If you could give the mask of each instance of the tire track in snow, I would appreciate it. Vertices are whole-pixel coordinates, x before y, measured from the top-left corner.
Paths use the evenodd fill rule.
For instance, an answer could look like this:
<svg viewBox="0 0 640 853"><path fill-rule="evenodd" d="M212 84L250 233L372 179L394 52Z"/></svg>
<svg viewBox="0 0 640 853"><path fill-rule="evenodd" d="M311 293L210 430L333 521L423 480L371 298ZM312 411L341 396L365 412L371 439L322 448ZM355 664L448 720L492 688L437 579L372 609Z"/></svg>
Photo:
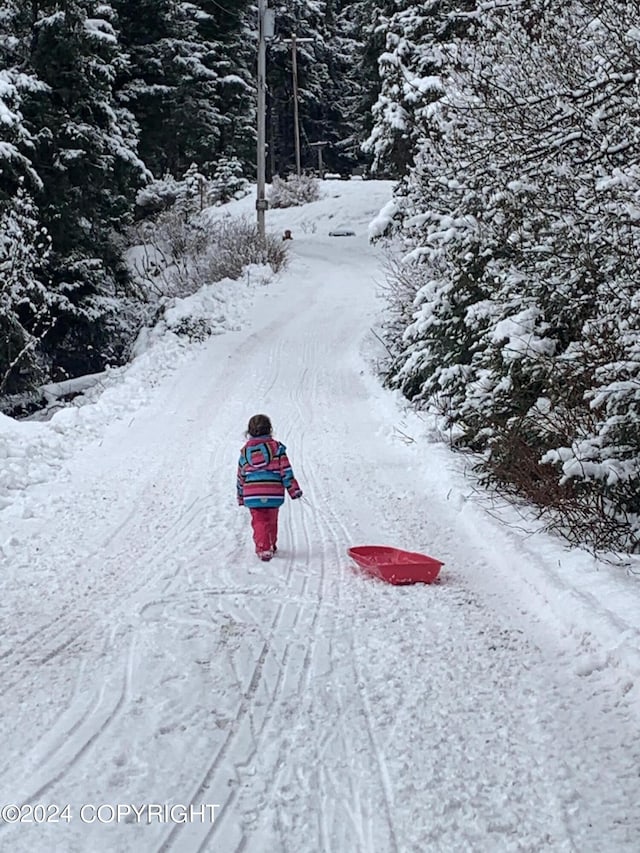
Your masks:
<svg viewBox="0 0 640 853"><path fill-rule="evenodd" d="M311 545L307 522L303 516L301 524L302 534L306 547L305 572L293 571L298 562L295 556L288 556L285 565L285 579L289 587L293 586L294 599L289 591L287 601L279 606L253 672L249 691L241 705L235 720L234 732L230 734L206 772L197 791L191 797L191 803L197 802L211 786L213 780L227 754L233 766L237 785L229 795L219 818L200 840L200 849L204 850L224 828L225 815L229 814L240 793L240 786L243 775L258 755L262 753L267 737L275 719L274 709L290 697L299 695L300 683L311 663L311 656L308 651L296 673L292 675L292 667L296 664L297 653L292 650L292 642L286 642L282 654L278 657L274 640L283 633L284 616L293 604L295 608L286 633L295 635L309 599L299 607L307 592L310 545ZM250 716L252 702L257 692L269 652L275 658L277 666L276 680L271 689L269 701L262 712L262 724L252 731L252 746L248 756L239 764L233 760L234 742L242 732L241 723ZM178 826L172 829L159 849L163 851L170 850L185 834L185 828ZM314 632L321 596L315 595L313 602L311 620L311 632ZM273 785L274 767L270 772L266 769L266 797ZM277 368L271 382L263 383L269 391L277 383L279 376ZM296 528L290 523L289 534L295 543ZM281 357L269 361L281 364ZM245 843L244 839L236 849L242 849ZM305 384L304 372L299 385ZM194 833L192 826L188 833L191 837Z"/></svg>
<svg viewBox="0 0 640 853"><path fill-rule="evenodd" d="M241 776L241 771L259 751L267 735L267 730L275 716L271 712L276 703L282 701L282 691L281 682L290 676L289 659L292 644L288 643L280 660L277 681L271 693L271 699L267 708L263 713L264 722L257 733L254 732L254 745L249 759L243 762L243 766L236 765L236 776ZM288 689L288 695L298 695L300 681L305 678L312 659L312 650L308 649L298 674L296 686ZM307 556L304 575L298 572L297 577L302 579L295 588L296 597L294 601L298 602L307 589L309 560ZM319 605L323 597L321 588L314 599L315 607L311 620L311 635L315 636L315 625ZM301 524L307 555L310 553L311 545L307 521L303 516ZM203 784L203 789L210 787L210 781L220 762L222 756L218 756ZM286 580L291 586L293 566L297 559L289 556L286 566ZM271 631L271 636L276 636L282 626L280 620L283 611L279 611ZM291 627L293 631L301 620L302 610L299 606L295 612ZM178 830L164 843L170 845L178 835L182 837L185 833ZM296 538L294 525L290 523L289 530L292 540ZM218 822L208 837L214 837L216 829L220 828L221 822ZM297 389L305 384L306 378L304 372ZM225 745L226 751L233 751L229 739ZM225 809L227 813L232 799L227 799ZM290 593L289 600L286 606L290 606L293 600ZM195 797L202 795L200 790ZM249 710L246 706L244 713ZM261 675L264 666L260 670Z"/></svg>
<svg viewBox="0 0 640 853"><path fill-rule="evenodd" d="M335 595L333 585L327 589L326 563L338 563L339 548L336 528L330 520L337 517L335 513L330 516L322 510L314 515L314 525L319 536L315 536L315 543L320 543L323 554L319 590L319 602L327 603ZM305 740L309 739L303 718L308 712L307 693L312 682L311 669L318 637L315 623L319 617L320 607L314 617L313 630L308 641L303 676L304 681L300 692L301 700L296 716L299 721L297 729ZM316 491L320 494L319 479L315 468L308 472L305 465L306 453L301 450L304 444L305 429L298 428L298 454L303 466L296 465L303 473L306 494L313 496ZM286 786L286 779L291 771L286 765L287 752L291 747L291 738L288 733L278 732L277 737L281 745L275 765L282 767L276 778L276 787L283 790ZM323 809L320 815L318 830L321 847L313 849L331 850L329 840L335 833L336 815L332 820L328 811ZM372 839L372 827L364 828L363 812L356 818L352 809L348 809L359 849L374 849L364 838ZM316 781L315 792L323 802L332 801L322 794L331 777L320 758L321 752L316 748L315 752L318 759L315 774ZM289 828L285 827L280 819L279 843L282 850L296 851L296 841L289 841ZM341 748L343 753L348 754L349 735L342 726L340 713L337 722L341 736ZM352 802L359 804L358 786L351 786ZM306 403L316 397L315 389L306 387ZM314 421L313 415L299 405L303 424L309 416ZM298 777L297 789L305 782L310 787L310 780ZM339 787L329 792L335 802ZM340 801L344 801L344 791L340 790L338 797ZM333 665L329 672L324 678L333 676ZM291 721L287 719L287 732L292 726ZM334 727L330 737L336 737ZM383 785L382 772L379 767L380 778ZM351 839L349 849L353 849L353 839ZM330 634L335 633L332 622ZM307 540L311 551L311 543L307 534ZM271 800L273 805L273 788L272 784ZM302 384L307 379L303 373ZM303 520L306 526L306 513ZM390 816L386 821L391 824Z"/></svg>
<svg viewBox="0 0 640 853"><path fill-rule="evenodd" d="M73 720L74 711L77 707L77 701L60 714L61 723L40 738L39 747L41 754L35 760L29 776L29 786L22 782L14 788L13 798L20 807L48 799L55 802L55 797L50 797L49 792L81 761L86 758L95 743L121 714L130 694L135 646L134 638L130 637L126 653L127 663L124 677L114 692L112 684L108 690L104 684L86 708ZM0 823L0 839L4 833L8 836L20 825ZM76 698L79 687L77 683Z"/></svg>
<svg viewBox="0 0 640 853"><path fill-rule="evenodd" d="M143 513L132 511L104 536L101 547L90 556L97 558L102 556L102 572L89 589L81 589L73 604L68 604L66 611L72 616L61 616L28 635L28 643L20 648L20 666L16 665L17 678L3 684L4 692L11 690L13 698L19 683L30 685L31 679L41 674L40 667L80 640L91 640L94 646L100 639L105 626L80 601L90 603L97 596L109 614L109 618L116 621L124 616L124 623L131 621L125 617L132 597L150 585L156 574L156 566L170 549L178 550L192 538L192 534L200 525L203 509L192 500L179 512L165 512L164 517L175 519L158 534L156 520L157 508L143 508ZM66 763L64 772L55 772L47 784L54 784L84 756L87 744L92 745L97 737L105 735L108 726L115 718L115 714L94 714L74 707L78 700L78 689L69 704L50 729L38 732L38 738L29 749L36 754L40 751L39 744L58 737L58 733L67 738L67 748L75 757ZM134 559L136 563L137 577L132 585L126 571ZM124 602L118 600L121 595L121 581L126 578L130 594ZM74 747L73 738L82 725L82 743ZM132 553L131 543L140 541L144 545L154 544L145 550L134 548ZM78 714L78 723L67 727L67 716ZM85 729L93 717L96 731L87 735ZM95 705L96 709L103 707L105 698L102 691ZM169 503L172 509L181 501L169 495ZM108 657L104 651L100 653L100 660ZM25 661L30 661L30 666L24 667ZM116 699L118 709L122 703Z"/></svg>
<svg viewBox="0 0 640 853"><path fill-rule="evenodd" d="M393 795L388 771L382 750L374 734L372 712L363 689L357 691L356 696L361 705L382 791L384 792L383 805L389 837L389 851L397 851L398 847L394 829L393 814ZM334 550L337 564L341 563L342 551L339 542L350 542L350 533L335 510L332 502L324 502L318 511L320 515L319 526L330 531L330 540L323 541L323 554L328 551L327 545L330 544ZM349 683L364 686L362 675L358 668L354 637L353 623L347 632L350 652L345 658L350 662L353 676ZM358 789L352 784L350 788L354 801L360 804L360 820L358 836L360 843L364 845L366 837L370 840L361 849L372 850L377 849L372 844L372 826L369 824L367 833L362 826L363 811ZM339 387L335 393L338 399L346 398L351 394L350 379L345 372L339 374ZM345 730L342 724L343 715L339 713L338 717L343 747L347 748L350 741L350 733ZM337 588L340 594L344 586L344 578L338 578ZM328 431L332 426L327 420L326 411L322 414ZM349 689L348 701L352 704L354 697L353 691ZM311 401L321 395L312 394ZM345 655L340 662L344 665ZM334 628L332 635L337 634Z"/></svg>
<svg viewBox="0 0 640 853"><path fill-rule="evenodd" d="M321 552L318 596L319 606L315 615L313 636L307 647L305 662L306 666L301 694L303 698L298 713L298 730L307 741L306 725L309 715L309 697L312 692L312 664L318 648L318 630L316 626L322 608L326 613L328 604L335 601L335 588L328 580L326 565L333 562L330 554L338 552L335 530L321 501L322 490L318 470L315 465L307 466L304 461L308 458L304 448L306 431L303 427L300 431L300 451L303 462L303 472L311 500L310 507L321 507L314 510L314 525ZM334 785L331 774L320 759L321 753L315 748L314 776L320 801L325 804L318 815L318 833L321 850L331 850L335 831L336 815L331 816L326 804L335 801L340 789L338 785ZM297 395L296 401L300 423L306 424L309 420L317 428L318 422L316 401L319 397L319 370L310 371L306 368L299 390L304 383L307 373L311 374L313 385ZM335 628L335 611L323 626L323 636L333 636ZM354 819L352 810L348 809L357 839L362 840L361 826L363 821ZM341 745L344 753L348 753L348 741L338 715L337 726L343 735ZM328 655L330 665L329 670L324 672L324 678L331 678L335 672L331 658L331 642L329 642ZM317 339L306 338L316 344L312 363L321 364L323 360L318 350ZM281 829L280 840L286 850L287 834ZM307 797L311 791L311 778L308 783ZM285 767L284 757L280 764ZM309 550L312 545L308 538Z"/></svg>

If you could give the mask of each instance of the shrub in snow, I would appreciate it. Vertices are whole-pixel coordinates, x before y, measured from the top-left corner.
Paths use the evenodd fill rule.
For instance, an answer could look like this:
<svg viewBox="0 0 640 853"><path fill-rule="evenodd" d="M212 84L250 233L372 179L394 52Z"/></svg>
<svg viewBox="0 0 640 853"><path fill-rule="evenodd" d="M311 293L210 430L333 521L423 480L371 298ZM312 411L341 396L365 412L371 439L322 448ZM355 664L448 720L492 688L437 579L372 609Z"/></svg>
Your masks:
<svg viewBox="0 0 640 853"><path fill-rule="evenodd" d="M224 157L217 161L213 176L210 183L211 189L211 195L215 203L225 203L233 199L238 199L248 195L251 190L251 183L244 177L242 164L236 157Z"/></svg>
<svg viewBox="0 0 640 853"><path fill-rule="evenodd" d="M277 176L273 177L268 195L269 205L273 208L283 208L301 205L318 200L320 196L319 183L314 177L306 175L289 175L287 179L283 180Z"/></svg>
<svg viewBox="0 0 640 853"><path fill-rule="evenodd" d="M209 179L199 171L196 165L192 164L180 181L169 175L165 175L164 179L152 181L139 191L136 197L136 202L139 218L156 217L174 207L185 220L191 219L206 207L226 202L234 198L241 198L250 192L250 182L244 177L242 164L236 157L219 159L213 177Z"/></svg>
<svg viewBox="0 0 640 853"><path fill-rule="evenodd" d="M138 240L144 244L144 251L135 263L139 284L150 302L164 296L187 296L194 293L204 285L227 279L238 279L248 265L268 265L275 273L283 268L287 259L287 249L280 239L268 234L264 242L260 237L254 222L243 218L227 218L207 224L200 217L186 221L176 207L157 218L156 223L146 223L138 229Z"/></svg>
<svg viewBox="0 0 640 853"><path fill-rule="evenodd" d="M212 334L212 324L209 318L201 317L182 317L180 321L170 326L177 335L188 338L193 341L200 342L204 340Z"/></svg>
<svg viewBox="0 0 640 853"><path fill-rule="evenodd" d="M139 190L136 196L136 204L139 216L143 217L155 215L170 208L175 203L178 196L178 184L174 177L168 174L163 179L153 180L143 188Z"/></svg>
<svg viewBox="0 0 640 853"><path fill-rule="evenodd" d="M183 265L188 258L200 254L205 248L207 244L207 236L205 230L199 222L185 217L184 213L176 206L158 217L153 228L146 232L152 236L152 242L162 248L163 253L175 264L179 267Z"/></svg>
<svg viewBox="0 0 640 853"><path fill-rule="evenodd" d="M287 250L281 239L268 234L263 242L260 237L255 223L245 218L222 219L213 223L207 230L209 245L203 257L202 274L209 281L215 281L224 278L238 279L248 265L268 265L275 273L283 268L287 258Z"/></svg>

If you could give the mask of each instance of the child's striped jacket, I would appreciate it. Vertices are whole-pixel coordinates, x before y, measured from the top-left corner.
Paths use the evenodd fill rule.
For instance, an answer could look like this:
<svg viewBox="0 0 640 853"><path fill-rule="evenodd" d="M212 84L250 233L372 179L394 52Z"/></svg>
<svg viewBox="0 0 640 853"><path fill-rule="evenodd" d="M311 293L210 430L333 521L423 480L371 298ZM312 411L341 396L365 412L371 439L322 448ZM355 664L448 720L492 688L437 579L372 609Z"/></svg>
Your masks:
<svg viewBox="0 0 640 853"><path fill-rule="evenodd" d="M260 436L249 440L241 450L237 474L237 499L239 504L252 508L267 508L278 507L284 503L284 490L287 489L291 498L300 497L301 491L287 456L285 446L269 436Z"/></svg>

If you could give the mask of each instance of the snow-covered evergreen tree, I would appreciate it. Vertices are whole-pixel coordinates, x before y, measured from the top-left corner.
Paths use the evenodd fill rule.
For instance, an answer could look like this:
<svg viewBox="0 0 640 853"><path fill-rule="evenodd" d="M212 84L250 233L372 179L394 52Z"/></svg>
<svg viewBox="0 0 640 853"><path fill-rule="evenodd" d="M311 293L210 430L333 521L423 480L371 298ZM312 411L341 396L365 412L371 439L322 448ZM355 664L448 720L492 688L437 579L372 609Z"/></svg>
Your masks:
<svg viewBox="0 0 640 853"><path fill-rule="evenodd" d="M37 208L26 191L20 186L15 194L0 207L0 393L19 391L41 379L45 376L41 356L41 340L55 322L54 298L47 279L50 248L50 237L40 223Z"/></svg>
<svg viewBox="0 0 640 853"><path fill-rule="evenodd" d="M437 404L469 445L488 449L488 469L543 502L562 506L579 537L600 513L599 536L608 542L637 530L640 445L638 423L637 277L639 194L638 2L570 2L562 6L542 0L486 6L474 17L475 36L452 41L440 74L443 95L428 107L412 170L404 186L405 238L410 242L416 295L412 319L397 347L392 380L414 399Z"/></svg>
<svg viewBox="0 0 640 853"><path fill-rule="evenodd" d="M24 119L22 104L24 94L47 90L45 84L26 68L20 39L22 10L16 0L4 3L0 14L0 203L11 199L25 179L34 188L41 187L41 180L34 169L30 159L33 149L33 136Z"/></svg>
<svg viewBox="0 0 640 853"><path fill-rule="evenodd" d="M272 4L275 14L277 38L269 44L267 71L269 115L269 168L272 173L284 175L295 169L295 141L292 45L290 40L294 33L298 41L296 54L299 126L302 169L315 169L318 161L313 143L326 143L323 152L323 165L331 170L348 172L355 163L356 152L351 124L355 107L353 102L361 88L357 78L357 65L354 60L355 42L352 35L341 31L340 4L334 0L294 0L294 2Z"/></svg>
<svg viewBox="0 0 640 853"><path fill-rule="evenodd" d="M411 165L422 138L428 130L431 104L439 100L443 93L441 70L455 60L456 53L452 46L462 37L470 40L476 31L475 0L431 0L418 4L405 0L388 4L374 3L375 24L374 33L379 44L384 36L384 48L377 55L380 79L378 97L371 110L373 125L363 148L372 155L372 172L403 175Z"/></svg>
<svg viewBox="0 0 640 853"><path fill-rule="evenodd" d="M224 203L234 198L240 198L248 194L250 187L248 180L244 176L243 166L239 159L232 157L223 157L218 160L210 185L210 191L215 203Z"/></svg>
<svg viewBox="0 0 640 853"><path fill-rule="evenodd" d="M145 179L145 168L136 153L136 127L131 114L117 103L113 86L120 68L126 64L112 23L113 13L108 4L92 0L69 0L61 10L59 3L43 2L19 7L14 36L15 51L24 65L45 86L22 94L22 112L32 135L31 164L43 183L35 199L41 220L51 237L51 286L55 292L57 311L62 312L44 342L48 354L61 375L98 369L117 354L124 313L115 300L126 291L127 275L121 256L122 247L119 236L128 222L136 190Z"/></svg>
<svg viewBox="0 0 640 853"><path fill-rule="evenodd" d="M344 38L349 40L349 48L347 53L349 61L348 76L354 83L349 92L344 94L343 100L349 126L348 143L358 154L359 159L363 159L361 147L371 133L372 125L371 109L377 100L381 85L378 64L378 58L384 48L385 39L380 27L381 15L390 13L394 0L355 0L355 2L343 2L339 4L338 21L339 29Z"/></svg>
<svg viewBox="0 0 640 853"><path fill-rule="evenodd" d="M245 173L251 174L255 167L256 123L256 92L255 87L257 28L257 13L250 0L228 0L223 5L216 0L196 0L193 5L197 7L197 31L206 48L203 58L205 65L216 72L216 102L218 110L215 131L212 135L216 142L215 147L209 154L208 161L198 164L207 175L217 168L220 158L233 158L242 164Z"/></svg>
<svg viewBox="0 0 640 853"><path fill-rule="evenodd" d="M131 59L117 83L140 127L140 156L156 177L169 172L179 178L193 162L202 168L215 161L221 142L222 126L228 123L223 113L219 94L222 73L228 77L228 68L220 69L220 46L205 39L199 28L207 28L211 22L211 12L204 8L212 4L182 2L178 0L114 0L113 5L117 12L120 41ZM245 80L237 84L243 89Z"/></svg>

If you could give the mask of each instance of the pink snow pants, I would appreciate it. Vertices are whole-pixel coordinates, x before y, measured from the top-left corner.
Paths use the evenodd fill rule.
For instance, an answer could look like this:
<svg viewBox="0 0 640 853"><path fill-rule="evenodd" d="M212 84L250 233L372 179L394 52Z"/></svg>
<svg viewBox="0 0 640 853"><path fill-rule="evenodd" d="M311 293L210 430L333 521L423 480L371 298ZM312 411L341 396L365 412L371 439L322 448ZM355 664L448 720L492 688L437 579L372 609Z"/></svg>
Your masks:
<svg viewBox="0 0 640 853"><path fill-rule="evenodd" d="M250 508L251 520L256 553L272 550L276 547L278 528L278 515L279 507L273 508Z"/></svg>

